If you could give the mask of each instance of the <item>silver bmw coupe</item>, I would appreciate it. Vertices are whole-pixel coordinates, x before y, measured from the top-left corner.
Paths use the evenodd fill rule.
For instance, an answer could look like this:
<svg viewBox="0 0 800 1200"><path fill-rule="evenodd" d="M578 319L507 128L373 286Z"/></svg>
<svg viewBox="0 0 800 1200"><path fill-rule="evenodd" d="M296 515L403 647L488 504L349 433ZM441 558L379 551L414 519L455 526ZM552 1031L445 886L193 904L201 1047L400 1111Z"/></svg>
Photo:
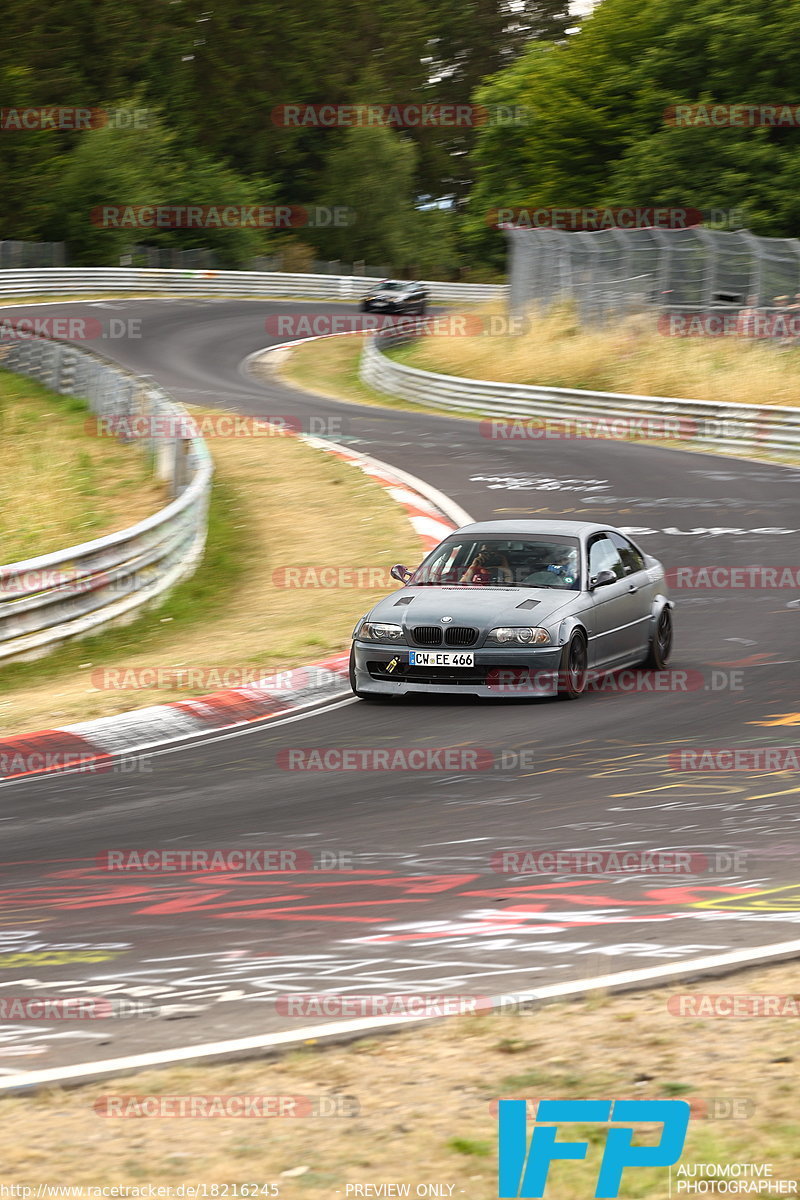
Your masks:
<svg viewBox="0 0 800 1200"><path fill-rule="evenodd" d="M391 572L404 586L382 600L355 625L350 661L350 684L355 695L366 698L428 692L498 698L525 695L577 699L586 688L588 677L625 667L664 668L673 640L672 602L666 592L663 566L617 529L597 523L521 520L477 522L459 529L438 545L415 571L398 564Z"/></svg>

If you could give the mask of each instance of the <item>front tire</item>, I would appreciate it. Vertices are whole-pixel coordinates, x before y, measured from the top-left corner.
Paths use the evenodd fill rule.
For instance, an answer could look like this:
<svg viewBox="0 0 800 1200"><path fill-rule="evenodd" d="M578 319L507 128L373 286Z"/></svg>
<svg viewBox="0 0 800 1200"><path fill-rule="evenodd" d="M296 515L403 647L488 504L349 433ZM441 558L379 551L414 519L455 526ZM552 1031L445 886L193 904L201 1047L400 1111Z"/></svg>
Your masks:
<svg viewBox="0 0 800 1200"><path fill-rule="evenodd" d="M557 695L560 700L576 700L584 693L587 683L587 667L588 659L586 638L580 633L574 633L565 648L559 673L558 688Z"/></svg>
<svg viewBox="0 0 800 1200"><path fill-rule="evenodd" d="M674 634L672 617L670 608L665 606L660 613L646 657L641 665L645 668L659 670L665 667L671 653Z"/></svg>

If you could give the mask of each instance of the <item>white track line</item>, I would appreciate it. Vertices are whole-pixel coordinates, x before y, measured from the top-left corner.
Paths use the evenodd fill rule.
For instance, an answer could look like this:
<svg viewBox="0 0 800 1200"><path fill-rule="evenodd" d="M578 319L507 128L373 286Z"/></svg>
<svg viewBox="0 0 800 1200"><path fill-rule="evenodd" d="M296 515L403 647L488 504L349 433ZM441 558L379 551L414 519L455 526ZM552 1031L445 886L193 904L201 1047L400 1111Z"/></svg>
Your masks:
<svg viewBox="0 0 800 1200"><path fill-rule="evenodd" d="M109 1060L11 1075L0 1079L0 1093L57 1084L70 1085L98 1080L116 1074L183 1063L285 1049L322 1040L355 1038L380 1031L398 1030L430 1021L452 1019L435 1014L428 1016L392 1016L332 1022L295 1031L287 1031L134 1055ZM790 958L800 954L800 939L757 948L750 948L687 960L681 963L628 971L543 987L524 992L502 994L491 998L493 1007L501 1010L505 1004L577 998L595 990L640 990L637 985L651 983L664 983L705 972L752 966L774 959Z"/></svg>

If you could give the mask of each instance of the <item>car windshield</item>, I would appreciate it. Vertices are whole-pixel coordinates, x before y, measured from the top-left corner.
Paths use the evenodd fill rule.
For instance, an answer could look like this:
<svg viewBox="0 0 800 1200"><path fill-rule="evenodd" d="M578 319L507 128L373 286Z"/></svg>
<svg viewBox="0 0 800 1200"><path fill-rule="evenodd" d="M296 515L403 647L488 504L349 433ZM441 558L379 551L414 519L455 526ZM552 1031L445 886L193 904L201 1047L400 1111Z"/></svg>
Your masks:
<svg viewBox="0 0 800 1200"><path fill-rule="evenodd" d="M578 538L544 536L536 539L506 539L493 537L448 539L433 551L417 570L409 582L411 586L444 586L463 585L580 590L580 555Z"/></svg>
<svg viewBox="0 0 800 1200"><path fill-rule="evenodd" d="M381 290L396 290L401 291L406 289L410 285L398 281L387 280L382 282L377 286Z"/></svg>

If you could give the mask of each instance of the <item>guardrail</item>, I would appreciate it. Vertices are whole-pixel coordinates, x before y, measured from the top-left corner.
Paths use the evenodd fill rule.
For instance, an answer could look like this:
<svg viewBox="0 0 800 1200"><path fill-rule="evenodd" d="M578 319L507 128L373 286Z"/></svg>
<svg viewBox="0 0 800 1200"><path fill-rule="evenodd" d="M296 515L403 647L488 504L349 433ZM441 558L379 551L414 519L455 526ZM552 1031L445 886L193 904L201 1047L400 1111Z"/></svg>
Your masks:
<svg viewBox="0 0 800 1200"><path fill-rule="evenodd" d="M178 581L192 574L201 560L206 537L207 515L213 469L210 454L187 413L162 390L88 351L46 338L29 339L0 346L0 366L34 379L56 392L86 397L94 417L109 419L109 427L129 431L120 440L135 442L152 457L155 475L171 484L172 503L129 529L45 555L0 567L0 662L38 658L69 638L87 634L108 623L121 624L134 619L142 607L162 598ZM149 436L139 438L131 430L150 430Z"/></svg>
<svg viewBox="0 0 800 1200"><path fill-rule="evenodd" d="M564 437L564 423L568 421L575 430L574 436L590 436L593 428L596 436L626 436L678 441L735 451L758 451L784 456L800 456L800 410L789 407L762 407L682 399L597 392L504 383L438 374L396 362L382 350L411 340L407 337L376 335L366 340L361 359L360 377L366 384L386 393L435 408L476 413L495 419L538 420L540 426L518 431L517 436ZM516 434L512 427L504 435L512 439ZM665 431L659 439L658 428ZM503 431L495 431L501 440Z"/></svg>
<svg viewBox="0 0 800 1200"><path fill-rule="evenodd" d="M245 296L294 296L314 299L357 300L376 284L376 279L357 276L335 276L273 272L115 268L92 267L88 268L47 268L13 271L0 271L0 299L36 295L67 295L128 292L182 294L190 296L212 295ZM505 298L509 292L505 285L482 285L428 281L424 283L433 302L463 301L476 303Z"/></svg>

